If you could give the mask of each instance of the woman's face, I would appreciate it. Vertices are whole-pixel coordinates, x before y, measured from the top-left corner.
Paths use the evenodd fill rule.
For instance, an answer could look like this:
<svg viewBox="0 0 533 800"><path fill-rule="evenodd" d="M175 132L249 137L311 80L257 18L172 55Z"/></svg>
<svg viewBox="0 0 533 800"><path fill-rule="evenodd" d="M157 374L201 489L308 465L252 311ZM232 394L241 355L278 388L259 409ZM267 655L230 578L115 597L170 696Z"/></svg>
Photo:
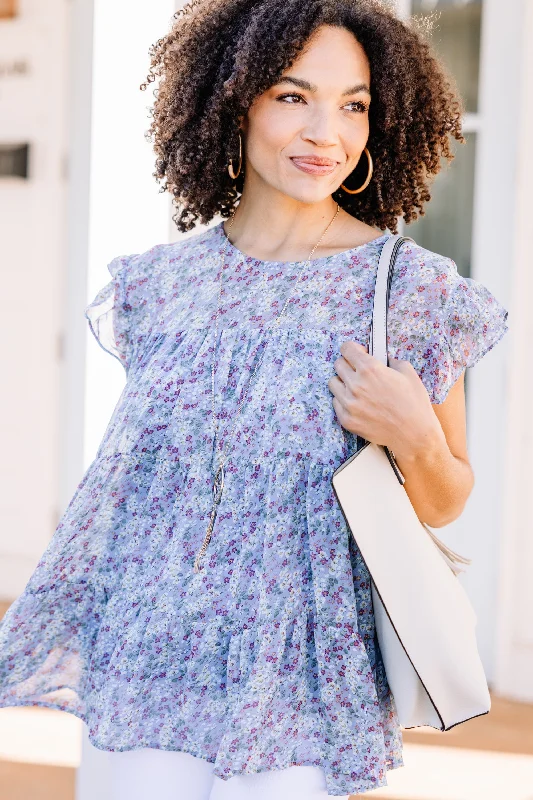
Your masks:
<svg viewBox="0 0 533 800"><path fill-rule="evenodd" d="M357 165L369 136L370 66L362 46L347 29L323 25L316 31L299 57L283 74L281 79L255 100L243 122L246 178L246 184L256 188L265 188L261 184L266 184L300 201L312 203L331 195ZM298 156L325 159L326 166L315 166L297 161Z"/></svg>

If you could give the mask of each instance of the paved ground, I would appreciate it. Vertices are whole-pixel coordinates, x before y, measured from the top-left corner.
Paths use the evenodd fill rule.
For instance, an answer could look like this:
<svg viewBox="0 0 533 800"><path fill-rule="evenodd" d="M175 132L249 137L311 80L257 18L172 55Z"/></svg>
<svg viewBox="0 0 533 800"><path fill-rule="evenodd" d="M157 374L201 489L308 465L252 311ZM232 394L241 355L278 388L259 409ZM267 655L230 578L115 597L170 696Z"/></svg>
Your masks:
<svg viewBox="0 0 533 800"><path fill-rule="evenodd" d="M404 754L406 767L387 772L388 787L356 796L377 800L533 800L533 706L494 697L490 714L461 725L444 734L428 727L404 731ZM0 709L0 800L75 800L75 771L80 759L82 723L72 715L40 708Z"/></svg>

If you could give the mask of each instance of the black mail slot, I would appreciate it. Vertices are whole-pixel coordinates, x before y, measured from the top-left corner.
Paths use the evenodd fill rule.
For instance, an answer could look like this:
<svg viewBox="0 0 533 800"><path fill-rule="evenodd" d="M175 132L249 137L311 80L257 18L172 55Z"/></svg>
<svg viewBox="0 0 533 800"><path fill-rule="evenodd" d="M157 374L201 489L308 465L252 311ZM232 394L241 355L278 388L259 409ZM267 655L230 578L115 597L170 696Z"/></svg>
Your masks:
<svg viewBox="0 0 533 800"><path fill-rule="evenodd" d="M0 177L17 177L28 178L29 144L8 145L0 144Z"/></svg>

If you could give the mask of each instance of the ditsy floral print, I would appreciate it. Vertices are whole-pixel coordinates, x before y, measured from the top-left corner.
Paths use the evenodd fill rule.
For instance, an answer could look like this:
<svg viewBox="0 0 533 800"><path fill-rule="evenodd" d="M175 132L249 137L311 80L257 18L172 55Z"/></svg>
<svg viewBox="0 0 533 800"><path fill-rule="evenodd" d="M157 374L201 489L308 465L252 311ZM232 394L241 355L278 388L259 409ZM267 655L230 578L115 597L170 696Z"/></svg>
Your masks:
<svg viewBox="0 0 533 800"><path fill-rule="evenodd" d="M87 320L100 345L122 363L127 379L95 458L79 484L25 590L8 610L0 629L0 706L41 705L71 712L86 722L93 745L110 751L146 747L185 751L210 761L219 778L307 764L323 768L330 796L341 796L387 785L386 772L402 765L402 736L375 634L370 579L332 491L331 475L364 441L338 424L328 386L341 343L349 338L367 346L378 257L388 234L339 254L312 260L295 289L302 263L258 261L227 243L215 378L215 398L221 446L227 451L224 491L201 572L193 573L194 558L204 539L212 503L213 434L211 377L220 256L226 237L221 223L176 243L158 245L144 253L118 257L109 264L111 279L86 309ZM472 367L507 331L507 312L483 284L460 276L453 261L408 242L400 251L392 281L388 321L390 357L410 360L434 403L441 403L465 367ZM265 347L264 357L228 445L234 413ZM295 293L277 329L268 330L293 288Z"/></svg>

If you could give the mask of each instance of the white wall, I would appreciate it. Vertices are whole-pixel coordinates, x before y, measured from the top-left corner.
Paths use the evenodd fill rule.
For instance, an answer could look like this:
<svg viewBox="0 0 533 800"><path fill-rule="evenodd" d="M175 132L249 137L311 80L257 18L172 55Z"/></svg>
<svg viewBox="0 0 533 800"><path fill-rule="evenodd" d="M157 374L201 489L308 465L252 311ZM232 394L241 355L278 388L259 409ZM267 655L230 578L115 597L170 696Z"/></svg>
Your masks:
<svg viewBox="0 0 533 800"><path fill-rule="evenodd" d="M59 518L59 408L61 377L62 311L64 300L65 268L65 147L66 78L68 73L67 32L68 6L65 0L22 0L18 18L0 21L0 106L0 142L7 143L30 142L29 180L0 178L0 227L2 286L2 312L0 316L0 340L2 344L2 385L0 393L0 417L2 421L2 458L0 462L0 599L13 600L23 589L37 561L53 533ZM28 67L22 74L10 74L8 65L16 61L23 62Z"/></svg>
<svg viewBox="0 0 533 800"><path fill-rule="evenodd" d="M533 4L524 0L521 18L521 62L517 85L519 97L519 116L517 128L517 157L514 181L516 196L516 209L512 234L513 277L510 313L512 317L512 347L509 352L506 389L508 394L507 443L505 463L503 534L498 555L500 566L499 582L496 587L498 601L495 686L498 691L512 698L533 702L533 463L532 458L533 436L533 377L530 365L533 336L533 316L531 310L531 299L533 295L533 251L531 237L533 162L531 139L533 128L533 50L530 45L533 35Z"/></svg>
<svg viewBox="0 0 533 800"><path fill-rule="evenodd" d="M511 0L505 5L499 0L484 0L481 33L479 114L465 114L464 128L476 131L476 153L472 242L472 277L486 285L506 308L510 308L514 266L513 243L516 210L517 130L520 109L521 37L525 0ZM495 622L499 611L497 590L501 568L500 549L505 530L503 502L505 474L504 459L508 413L508 364L512 346L512 337L510 333L467 374L467 421L468 451L475 475L475 485L462 515L438 534L454 549L472 559L472 563L460 578L478 614L477 635L480 653L489 683L494 686L498 643L495 632ZM408 17L412 7L412 0L396 0L396 7L404 17ZM438 18L435 35L438 39Z"/></svg>
<svg viewBox="0 0 533 800"><path fill-rule="evenodd" d="M486 285L509 311L515 264L513 259L512 244L515 226L517 149L516 129L520 103L518 90L521 67L521 34L523 22L522 0L512 0L505 6L498 0L483 0L479 102L480 121L477 146L472 247L472 276ZM496 651L495 621L498 615L498 584L501 566L499 552L504 531L503 488L505 479L504 458L508 412L508 363L512 347L512 333L510 330L500 343L469 371L467 401L469 452L476 479L476 484L462 516L454 525L459 534L451 545L473 559L463 581L478 614L477 632L481 656L490 685L494 686ZM505 109L500 103L505 96Z"/></svg>

